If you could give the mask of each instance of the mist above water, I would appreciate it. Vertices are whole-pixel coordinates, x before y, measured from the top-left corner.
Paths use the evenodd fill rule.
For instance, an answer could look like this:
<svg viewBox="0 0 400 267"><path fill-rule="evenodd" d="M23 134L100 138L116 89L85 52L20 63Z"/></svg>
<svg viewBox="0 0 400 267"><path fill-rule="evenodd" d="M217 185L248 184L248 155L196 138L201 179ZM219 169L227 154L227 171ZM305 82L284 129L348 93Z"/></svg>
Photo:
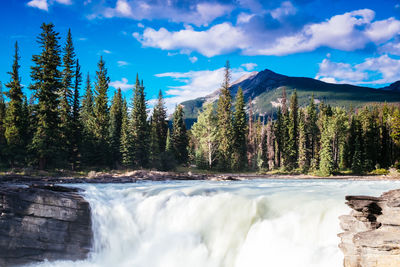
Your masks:
<svg viewBox="0 0 400 267"><path fill-rule="evenodd" d="M172 182L147 182L130 184L76 185L85 189L85 197L91 205L94 235L94 248L88 260L75 262L63 261L42 263L34 266L74 266L197 267L256 267L260 266L299 267L334 267L342 266L343 255L338 248L339 239L337 235L340 231L338 216L350 212L345 203L344 196L350 194L379 195L385 191L400 187L400 183L391 181L294 180L253 180L238 182L216 182L194 181Z"/></svg>

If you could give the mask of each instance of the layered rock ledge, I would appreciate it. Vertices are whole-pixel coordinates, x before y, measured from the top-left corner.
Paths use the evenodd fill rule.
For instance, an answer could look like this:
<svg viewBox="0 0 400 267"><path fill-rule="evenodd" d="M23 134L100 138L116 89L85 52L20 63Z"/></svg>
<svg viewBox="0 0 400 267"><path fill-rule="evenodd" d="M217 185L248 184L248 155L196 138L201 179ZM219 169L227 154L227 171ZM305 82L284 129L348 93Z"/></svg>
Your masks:
<svg viewBox="0 0 400 267"><path fill-rule="evenodd" d="M10 185L0 184L0 266L12 266L46 260L77 260L86 258L91 248L93 237L91 226L91 216L89 203L79 194L77 189L48 185L32 186L20 185Z"/></svg>
<svg viewBox="0 0 400 267"><path fill-rule="evenodd" d="M341 226L344 232L339 235L341 242L339 246L344 254L344 267L396 267L400 266L400 190L393 190L382 194L380 197L358 196L346 196L347 205L352 208L350 215L344 215L340 217Z"/></svg>

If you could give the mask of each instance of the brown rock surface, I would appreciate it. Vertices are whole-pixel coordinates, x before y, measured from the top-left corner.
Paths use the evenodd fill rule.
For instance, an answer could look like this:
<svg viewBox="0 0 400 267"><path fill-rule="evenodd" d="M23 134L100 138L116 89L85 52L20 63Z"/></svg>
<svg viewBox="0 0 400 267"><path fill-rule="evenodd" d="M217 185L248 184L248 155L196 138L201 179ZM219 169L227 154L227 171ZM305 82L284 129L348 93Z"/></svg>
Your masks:
<svg viewBox="0 0 400 267"><path fill-rule="evenodd" d="M344 267L400 267L400 190L393 190L383 194L379 197L357 196L346 196L346 204L353 209L349 215L340 216L341 226L344 232L339 235L341 242L339 246L344 254Z"/></svg>
<svg viewBox="0 0 400 267"><path fill-rule="evenodd" d="M80 196L76 189L72 189L58 186L26 186L20 185L16 186L0 184L0 266L10 266L45 260L56 260L69 259L76 260L86 258L90 250L92 243L91 216L89 203Z"/></svg>

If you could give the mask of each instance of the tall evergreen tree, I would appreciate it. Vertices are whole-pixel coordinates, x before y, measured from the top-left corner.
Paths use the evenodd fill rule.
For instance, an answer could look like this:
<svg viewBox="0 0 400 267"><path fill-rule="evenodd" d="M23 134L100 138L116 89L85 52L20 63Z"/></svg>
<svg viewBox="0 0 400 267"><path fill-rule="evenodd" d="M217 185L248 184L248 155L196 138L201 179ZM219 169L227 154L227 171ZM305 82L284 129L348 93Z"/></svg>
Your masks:
<svg viewBox="0 0 400 267"><path fill-rule="evenodd" d="M133 165L133 153L132 134L130 122L127 105L125 98L123 101L122 110L122 115L121 134L120 147L121 161L123 166L128 167L132 167Z"/></svg>
<svg viewBox="0 0 400 267"><path fill-rule="evenodd" d="M332 131L331 127L332 127L328 116L324 117L322 124L323 122L321 137L321 145L320 166L320 171L321 175L325 176L329 176L333 173L334 169L333 153L332 148Z"/></svg>
<svg viewBox="0 0 400 267"><path fill-rule="evenodd" d="M96 94L94 106L94 124L93 131L95 139L95 150L97 154L97 158L95 162L101 165L105 165L109 163L109 116L108 97L107 95L110 79L107 74L107 70L105 66L105 62L101 56L98 65L98 70L96 71L96 75L95 90Z"/></svg>
<svg viewBox="0 0 400 267"><path fill-rule="evenodd" d="M182 105L178 105L175 110L173 117L173 121L171 138L173 150L176 159L179 164L186 164L188 160L188 139L187 132L184 120L184 114Z"/></svg>
<svg viewBox="0 0 400 267"><path fill-rule="evenodd" d="M219 98L218 102L217 115L219 128L217 137L219 146L218 149L218 164L221 169L230 169L231 165L232 153L232 143L234 132L233 134L232 119L232 104L231 95L229 90L231 77L229 60L225 64L224 80L222 84Z"/></svg>
<svg viewBox="0 0 400 267"><path fill-rule="evenodd" d="M277 117L274 129L275 143L276 143L275 148L276 149L275 154L275 166L279 168L281 167L281 162L283 147L284 147L283 140L283 127L284 123L282 111L281 107L279 105L277 112Z"/></svg>
<svg viewBox="0 0 400 267"><path fill-rule="evenodd" d="M318 161L318 155L320 139L320 132L317 123L318 118L316 105L315 104L314 94L312 94L309 105L307 106L306 110L307 118L306 122L307 122L306 126L307 140L308 145L307 148L307 152L310 153L309 157L310 167L315 170L317 169Z"/></svg>
<svg viewBox="0 0 400 267"><path fill-rule="evenodd" d="M109 140L110 140L111 156L112 168L117 168L121 161L120 149L121 143L121 134L123 115L123 102L121 90L122 89L118 88L113 97L110 112L110 124L109 129L110 133Z"/></svg>
<svg viewBox="0 0 400 267"><path fill-rule="evenodd" d="M137 74L135 88L134 87L133 105L131 114L132 140L133 145L134 165L138 167L147 167L149 158L149 127L147 121L147 117L146 102L145 98L143 81L141 85L139 81L139 77Z"/></svg>
<svg viewBox="0 0 400 267"><path fill-rule="evenodd" d="M287 159L286 164L286 168L291 170L297 167L298 149L298 104L297 93L295 89L291 96L290 105L290 109L287 126L288 131L288 135L287 142L285 146L286 153Z"/></svg>
<svg viewBox="0 0 400 267"><path fill-rule="evenodd" d="M2 85L0 81L0 163L6 163L7 158L6 154L7 146L7 141L5 136L5 132L6 130L4 120L5 122L6 114L6 106L2 89Z"/></svg>
<svg viewBox="0 0 400 267"><path fill-rule="evenodd" d="M80 117L81 110L80 103L80 97L79 92L82 81L82 75L80 71L80 67L78 59L76 60L75 68L75 72L74 79L75 77L74 85L74 89L72 102L71 123L71 137L70 141L71 147L70 149L71 153L71 161L73 171L79 164L79 157L81 145L82 136L82 132L83 128Z"/></svg>
<svg viewBox="0 0 400 267"><path fill-rule="evenodd" d="M63 63L62 80L62 86L60 92L61 97L60 102L60 121L61 139L60 141L63 152L64 161L70 160L73 153L74 148L71 142L72 134L72 113L71 115L73 96L73 80L75 72L74 70L75 64L75 55L70 28L68 31L65 47L63 49L64 55L62 59Z"/></svg>
<svg viewBox="0 0 400 267"><path fill-rule="evenodd" d="M306 116L303 109L299 109L299 137L298 141L299 145L298 146L299 148L298 165L302 172L307 172L309 168L310 161L309 160L309 154L307 150L308 148L307 138L306 125Z"/></svg>
<svg viewBox="0 0 400 267"><path fill-rule="evenodd" d="M82 106L80 112L80 122L82 126L82 141L81 146L82 158L82 162L86 165L93 165L95 162L95 147L94 142L95 144L94 127L94 98L89 74L87 74L86 80L86 84L85 93L82 99Z"/></svg>
<svg viewBox="0 0 400 267"><path fill-rule="evenodd" d="M154 125L158 148L158 149L160 153L165 152L168 127L166 108L165 107L162 92L160 89L157 103L154 107L152 117L152 121Z"/></svg>
<svg viewBox="0 0 400 267"><path fill-rule="evenodd" d="M6 111L4 123L5 133L5 137L7 141L7 157L12 168L16 162L23 163L26 146L25 136L26 128L26 114L24 114L24 108L22 86L20 81L19 70L20 66L18 61L20 60L18 46L16 41L15 45L14 62L13 60L12 70L8 73L11 77L10 82L5 85L9 90L6 94L9 99L8 106Z"/></svg>
<svg viewBox="0 0 400 267"><path fill-rule="evenodd" d="M234 135L234 147L233 152L234 150L233 163L233 169L238 170L243 170L246 166L246 160L247 148L246 141L247 125L245 108L245 104L243 92L241 87L239 87L236 97L235 106L235 110L233 123Z"/></svg>
<svg viewBox="0 0 400 267"><path fill-rule="evenodd" d="M38 41L42 50L40 55L34 55L32 59L35 65L32 67L31 76L33 82L30 88L34 90L34 93L38 100L36 129L31 146L37 155L39 166L42 170L50 164L55 164L59 158L60 144L60 122L58 109L59 103L58 95L62 87L61 78L61 73L58 68L61 66L60 47L58 43L59 38L58 34L54 29L54 25L50 23L41 25L42 32L39 36Z"/></svg>
<svg viewBox="0 0 400 267"><path fill-rule="evenodd" d="M269 169L272 169L276 167L275 162L275 151L276 153L275 144L274 123L272 122L272 118L269 118L267 125L267 138L266 143L267 147L268 159L268 165Z"/></svg>

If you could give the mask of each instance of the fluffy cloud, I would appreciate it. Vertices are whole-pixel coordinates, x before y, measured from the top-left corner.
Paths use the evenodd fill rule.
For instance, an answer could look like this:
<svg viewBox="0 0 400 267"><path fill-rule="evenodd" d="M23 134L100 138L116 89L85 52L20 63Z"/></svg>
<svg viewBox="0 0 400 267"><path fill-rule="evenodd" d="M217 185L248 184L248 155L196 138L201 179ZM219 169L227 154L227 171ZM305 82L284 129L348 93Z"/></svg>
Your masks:
<svg viewBox="0 0 400 267"><path fill-rule="evenodd" d="M223 78L224 72L224 68L220 68L215 70L208 70L184 72L172 72L157 74L154 76L161 78L165 77L167 78L171 78L183 84L182 85L176 86L170 86L166 93L165 103L167 108L170 113L173 112L175 106L180 103L185 101L199 97L203 97L211 93L220 88ZM236 80L242 76L250 73L240 68L236 69L232 69L232 81ZM152 103L153 99L148 103Z"/></svg>
<svg viewBox="0 0 400 267"><path fill-rule="evenodd" d="M379 57L367 58L363 63L351 65L347 63L333 62L328 59L324 59L319 65L319 71L316 78L326 82L341 83L364 84L382 84L391 83L400 80L400 60L394 59L385 54Z"/></svg>
<svg viewBox="0 0 400 267"><path fill-rule="evenodd" d="M129 62L123 61L117 61L118 66L121 67L129 65Z"/></svg>
<svg viewBox="0 0 400 267"><path fill-rule="evenodd" d="M256 67L259 66L255 63L244 63L246 64L241 64L242 68L243 66L247 71L251 71L252 70Z"/></svg>
<svg viewBox="0 0 400 267"><path fill-rule="evenodd" d="M156 47L165 50L183 50L196 51L208 57L231 52L237 49L245 49L246 45L242 42L245 40L245 34L239 29L233 26L229 23L223 23L214 26L205 31L196 31L191 28L187 28L176 32L171 32L164 28L157 30L150 28L146 28L142 34L134 33L134 37L146 47Z"/></svg>
<svg viewBox="0 0 400 267"><path fill-rule="evenodd" d="M70 5L72 4L72 0L58 0L50 1L50 2L47 0L32 0L27 3L28 6L40 9L46 11L48 11L49 5L51 5L55 2L60 3L58 4Z"/></svg>
<svg viewBox="0 0 400 267"><path fill-rule="evenodd" d="M122 91L125 91L134 87L134 85L128 83L128 79L123 77L121 81L113 81L109 83L110 86L116 89L119 88L121 88Z"/></svg>
<svg viewBox="0 0 400 267"><path fill-rule="evenodd" d="M167 19L176 22L190 23L199 26L203 25L207 26L211 22L217 18L230 13L234 8L232 4L223 4L215 2L212 3L196 1L187 2L183 1L168 1L160 0L152 1L130 0L118 0L115 5L115 7L105 7L99 15L107 18L116 17L123 17L137 20L150 19L148 20L157 19ZM96 15L90 17L97 17Z"/></svg>
<svg viewBox="0 0 400 267"><path fill-rule="evenodd" d="M293 33L283 28L272 30L259 29L250 27L252 21L257 18L246 13L239 14L236 26L226 22L215 25L208 29L197 31L189 27L178 31L170 31L165 28L158 29L146 28L142 34L134 33L134 37L146 47L153 47L167 50L196 51L208 57L228 53L240 49L244 55L283 55L313 51L321 46L346 51L352 51L364 48L367 44L372 43L379 45L390 40L397 35L400 30L400 21L392 17L384 20L374 21L375 11L368 9L361 9L334 16L320 23L309 23ZM295 12L294 6L289 2L285 2L278 8L270 11L272 19L278 20Z"/></svg>

